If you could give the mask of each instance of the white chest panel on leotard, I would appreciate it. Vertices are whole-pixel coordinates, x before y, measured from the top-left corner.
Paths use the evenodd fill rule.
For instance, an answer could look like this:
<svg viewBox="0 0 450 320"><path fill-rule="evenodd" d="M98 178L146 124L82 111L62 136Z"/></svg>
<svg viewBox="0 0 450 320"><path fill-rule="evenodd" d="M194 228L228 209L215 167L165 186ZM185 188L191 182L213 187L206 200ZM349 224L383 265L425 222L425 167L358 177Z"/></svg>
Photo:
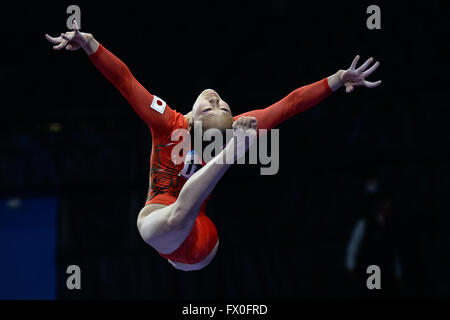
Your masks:
<svg viewBox="0 0 450 320"><path fill-rule="evenodd" d="M183 169L180 171L179 175L183 176L184 178L188 179L196 172L202 167L202 165L199 160L199 157L195 154L194 150L191 150L187 156L186 156Z"/></svg>

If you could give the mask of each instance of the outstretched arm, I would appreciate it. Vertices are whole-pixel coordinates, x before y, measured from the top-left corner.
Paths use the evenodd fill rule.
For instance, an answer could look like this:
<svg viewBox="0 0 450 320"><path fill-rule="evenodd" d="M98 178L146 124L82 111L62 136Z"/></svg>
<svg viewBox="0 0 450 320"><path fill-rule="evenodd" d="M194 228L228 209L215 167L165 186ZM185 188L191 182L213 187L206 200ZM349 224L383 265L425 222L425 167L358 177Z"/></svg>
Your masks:
<svg viewBox="0 0 450 320"><path fill-rule="evenodd" d="M47 40L55 44L54 49L59 50L64 49L72 51L82 48L88 55L91 61L97 68L120 92L132 106L136 113L145 121L152 131L153 136L167 133L168 128L172 122L176 112L166 105L165 102L151 94L136 80L129 69L124 63L95 40L92 34L80 32L74 19L74 31L68 32L56 38L46 35Z"/></svg>
<svg viewBox="0 0 450 320"><path fill-rule="evenodd" d="M306 110L317 104L329 96L332 92L328 84L327 79L324 79L315 83L298 88L279 101L264 109L259 109L247 112L238 116L234 117L234 121L243 116L255 117L258 122L258 129L270 129L274 128L284 121L292 117L297 114Z"/></svg>
<svg viewBox="0 0 450 320"><path fill-rule="evenodd" d="M270 106L264 109L254 110L234 117L235 121L242 116L251 116L258 119L258 129L271 129L295 115L304 111L316 105L322 101L332 93L345 85L347 93L353 91L355 86L364 86L370 88L377 87L382 81L372 82L367 81L364 79L374 72L379 65L377 61L373 66L368 69L367 68L373 60L372 58L368 59L360 68L356 69L356 65L360 56L356 56L348 70L341 70L330 76L312 84L301 87L295 90L281 100Z"/></svg>

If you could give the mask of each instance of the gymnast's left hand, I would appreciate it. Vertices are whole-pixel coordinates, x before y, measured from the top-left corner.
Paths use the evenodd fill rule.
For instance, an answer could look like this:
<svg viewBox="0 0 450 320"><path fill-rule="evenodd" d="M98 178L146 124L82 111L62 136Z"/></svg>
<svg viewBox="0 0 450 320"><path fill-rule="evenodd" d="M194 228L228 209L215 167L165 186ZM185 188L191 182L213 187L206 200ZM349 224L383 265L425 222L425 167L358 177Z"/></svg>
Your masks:
<svg viewBox="0 0 450 320"><path fill-rule="evenodd" d="M368 88L374 88L380 85L382 81L380 80L373 82L366 80L366 77L370 76L378 67L381 64L377 61L368 69L367 69L373 61L372 57L368 59L358 68L356 68L357 63L360 57L358 54L354 59L349 69L345 70L340 73L340 79L344 84L346 88L347 93L354 91L354 87L360 86L364 86Z"/></svg>

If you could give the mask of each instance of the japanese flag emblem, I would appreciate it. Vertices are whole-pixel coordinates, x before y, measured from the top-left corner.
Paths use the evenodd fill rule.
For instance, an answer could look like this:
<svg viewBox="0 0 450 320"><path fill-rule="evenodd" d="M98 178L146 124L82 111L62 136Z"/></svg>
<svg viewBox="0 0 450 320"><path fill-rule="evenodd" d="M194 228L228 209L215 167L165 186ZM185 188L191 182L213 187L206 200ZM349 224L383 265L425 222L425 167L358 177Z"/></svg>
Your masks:
<svg viewBox="0 0 450 320"><path fill-rule="evenodd" d="M166 102L161 99L158 97L154 95L153 98L153 100L150 107L160 113L163 114L166 106Z"/></svg>

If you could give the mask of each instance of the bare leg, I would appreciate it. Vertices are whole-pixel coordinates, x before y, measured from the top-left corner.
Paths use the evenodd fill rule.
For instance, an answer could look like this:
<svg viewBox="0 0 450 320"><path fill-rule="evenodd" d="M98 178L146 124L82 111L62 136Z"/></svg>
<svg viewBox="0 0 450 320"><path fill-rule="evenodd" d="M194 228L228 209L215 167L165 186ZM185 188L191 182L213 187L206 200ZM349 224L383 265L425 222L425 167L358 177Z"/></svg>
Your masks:
<svg viewBox="0 0 450 320"><path fill-rule="evenodd" d="M150 245L158 251L164 254L170 254L179 247L189 234L196 219L203 202L211 192L225 172L229 168L230 164L217 164L219 155L189 178L183 187L176 201L170 205L153 211L149 214L144 211L153 210L147 206L142 209L140 216L146 216L138 220L138 228L143 239Z"/></svg>
<svg viewBox="0 0 450 320"><path fill-rule="evenodd" d="M235 139L231 139L223 150L206 165L187 180L180 193L176 202L168 206L155 210L147 206L142 209L137 222L138 228L144 241L163 254L169 254L175 251L183 242L189 234L196 219L202 204L206 198L212 191L231 164L223 162L224 157L233 156L236 143L238 151L236 155L238 158L244 154L247 148L242 152L242 146ZM248 130L252 130L252 138L247 147L251 145L255 139L256 135L256 119L248 117L241 117L234 125L234 129L242 129L242 133ZM148 210L154 210L149 214Z"/></svg>

